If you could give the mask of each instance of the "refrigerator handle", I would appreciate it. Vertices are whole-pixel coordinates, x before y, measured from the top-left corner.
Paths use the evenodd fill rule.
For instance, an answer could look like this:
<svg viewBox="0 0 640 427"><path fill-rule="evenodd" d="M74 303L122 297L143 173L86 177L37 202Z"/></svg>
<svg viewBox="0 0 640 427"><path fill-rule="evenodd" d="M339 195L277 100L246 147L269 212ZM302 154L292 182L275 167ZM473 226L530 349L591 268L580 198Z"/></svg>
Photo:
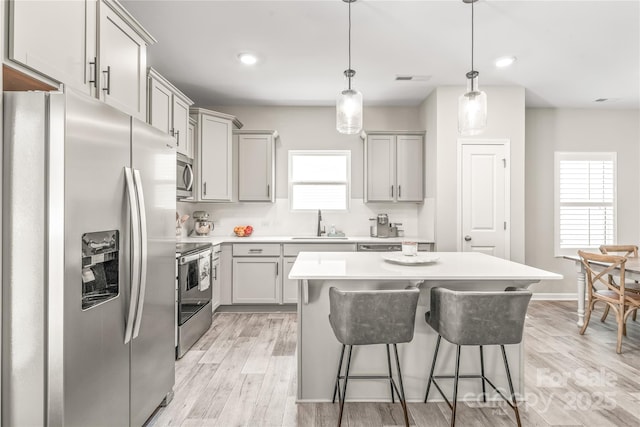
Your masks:
<svg viewBox="0 0 640 427"><path fill-rule="evenodd" d="M136 304L138 300L138 292L140 280L140 243L139 222L139 217L133 178L131 168L125 166L124 170L128 196L131 220L132 249L131 274L131 288L129 306L126 324L124 343L126 344L131 340L135 316Z"/></svg>
<svg viewBox="0 0 640 427"><path fill-rule="evenodd" d="M138 206L140 219L140 236L141 242L140 259L141 267L138 303L137 306L137 313L135 317L135 322L133 334L133 339L137 338L140 330L145 297L147 270L147 223L143 189L140 171L134 168L133 173L138 202Z"/></svg>

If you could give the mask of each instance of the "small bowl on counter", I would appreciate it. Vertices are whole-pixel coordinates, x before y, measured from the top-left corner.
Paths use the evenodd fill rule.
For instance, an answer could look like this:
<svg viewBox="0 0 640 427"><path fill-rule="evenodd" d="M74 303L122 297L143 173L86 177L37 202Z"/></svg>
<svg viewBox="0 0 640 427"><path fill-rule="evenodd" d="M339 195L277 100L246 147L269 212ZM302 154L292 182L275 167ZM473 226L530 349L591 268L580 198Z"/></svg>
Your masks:
<svg viewBox="0 0 640 427"><path fill-rule="evenodd" d="M252 234L253 230L253 227L249 225L245 226L238 226L234 227L234 234L238 237L248 237Z"/></svg>

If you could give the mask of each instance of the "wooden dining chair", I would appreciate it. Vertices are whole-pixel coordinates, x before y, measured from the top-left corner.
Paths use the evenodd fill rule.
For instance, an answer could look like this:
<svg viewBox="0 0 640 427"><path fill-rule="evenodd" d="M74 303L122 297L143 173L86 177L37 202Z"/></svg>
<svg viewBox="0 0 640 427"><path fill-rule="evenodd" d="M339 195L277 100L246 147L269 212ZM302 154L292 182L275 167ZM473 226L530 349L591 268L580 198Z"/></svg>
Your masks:
<svg viewBox="0 0 640 427"><path fill-rule="evenodd" d="M615 312L618 325L616 353L621 353L623 335L626 321L629 315L640 307L640 294L628 292L625 285L625 264L627 260L624 256L608 255L578 251L581 261L585 268L587 281L588 295L588 305L583 326L580 331L581 336L585 333L590 320L590 316L596 302L602 301ZM617 287L610 283L608 275L615 275L620 278ZM597 289L596 284L604 285L604 289Z"/></svg>
<svg viewBox="0 0 640 427"><path fill-rule="evenodd" d="M638 257L638 246L634 245L601 245L599 248L601 253L607 255L620 255L626 258L631 257ZM628 280L627 281L625 286L628 292L634 292L640 294L640 285L638 281ZM600 321L604 322L609 312L609 306L607 305ZM609 275L608 277L611 284L618 287L614 275ZM637 310L634 310L633 315L633 320L637 321Z"/></svg>

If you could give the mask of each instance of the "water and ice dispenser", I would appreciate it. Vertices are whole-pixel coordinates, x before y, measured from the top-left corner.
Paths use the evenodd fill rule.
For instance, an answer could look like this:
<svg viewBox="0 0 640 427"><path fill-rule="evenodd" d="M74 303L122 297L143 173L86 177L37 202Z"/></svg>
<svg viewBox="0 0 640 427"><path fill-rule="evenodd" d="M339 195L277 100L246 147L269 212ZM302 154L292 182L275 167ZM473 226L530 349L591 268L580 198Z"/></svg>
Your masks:
<svg viewBox="0 0 640 427"><path fill-rule="evenodd" d="M119 294L119 231L113 230L82 234L82 309L84 310L114 298Z"/></svg>

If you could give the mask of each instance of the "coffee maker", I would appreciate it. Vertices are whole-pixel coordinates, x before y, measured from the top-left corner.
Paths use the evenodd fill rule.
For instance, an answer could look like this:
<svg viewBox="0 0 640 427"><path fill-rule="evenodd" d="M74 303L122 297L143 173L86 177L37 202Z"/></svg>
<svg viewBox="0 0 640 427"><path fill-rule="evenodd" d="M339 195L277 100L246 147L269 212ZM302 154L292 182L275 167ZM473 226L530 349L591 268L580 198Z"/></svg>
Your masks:
<svg viewBox="0 0 640 427"><path fill-rule="evenodd" d="M394 237L398 237L398 230L397 226L403 224L399 223L390 223L387 214L382 213L377 215L377 217L373 218L369 218L370 221L375 221L375 223L370 226L370 236L373 237L383 238Z"/></svg>

